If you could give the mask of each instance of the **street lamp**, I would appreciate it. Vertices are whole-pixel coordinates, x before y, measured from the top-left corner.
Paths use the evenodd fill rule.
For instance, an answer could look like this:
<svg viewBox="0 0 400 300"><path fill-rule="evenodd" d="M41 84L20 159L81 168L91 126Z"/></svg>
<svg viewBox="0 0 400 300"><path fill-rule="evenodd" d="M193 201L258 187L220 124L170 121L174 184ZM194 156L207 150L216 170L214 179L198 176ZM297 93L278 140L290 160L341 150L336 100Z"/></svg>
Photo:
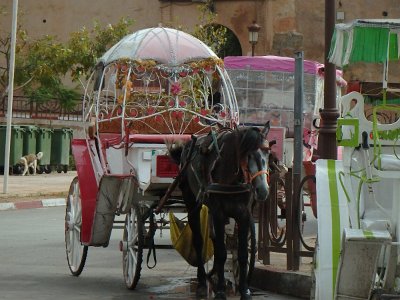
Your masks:
<svg viewBox="0 0 400 300"><path fill-rule="evenodd" d="M252 56L254 56L255 45L257 44L258 40L258 32L260 31L261 27L261 26L257 24L255 20L254 20L252 24L249 27L248 25L249 37L249 43L251 44L252 48Z"/></svg>

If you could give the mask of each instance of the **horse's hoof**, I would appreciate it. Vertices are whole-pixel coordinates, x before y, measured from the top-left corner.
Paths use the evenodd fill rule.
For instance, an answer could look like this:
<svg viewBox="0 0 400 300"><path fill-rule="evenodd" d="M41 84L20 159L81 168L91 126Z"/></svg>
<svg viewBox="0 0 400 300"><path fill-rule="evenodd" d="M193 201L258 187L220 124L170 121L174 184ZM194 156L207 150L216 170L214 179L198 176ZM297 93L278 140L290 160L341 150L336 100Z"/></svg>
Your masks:
<svg viewBox="0 0 400 300"><path fill-rule="evenodd" d="M214 300L225 300L227 299L225 293L226 292L220 291L219 291L215 293Z"/></svg>
<svg viewBox="0 0 400 300"><path fill-rule="evenodd" d="M196 298L199 299L207 299L208 295L208 291L207 286L198 286L196 290Z"/></svg>
<svg viewBox="0 0 400 300"><path fill-rule="evenodd" d="M216 274L216 271L214 267L213 267L210 272L207 273L207 278L210 279Z"/></svg>
<svg viewBox="0 0 400 300"><path fill-rule="evenodd" d="M241 294L240 300L250 300L252 299L251 292L249 289L247 289L242 293Z"/></svg>

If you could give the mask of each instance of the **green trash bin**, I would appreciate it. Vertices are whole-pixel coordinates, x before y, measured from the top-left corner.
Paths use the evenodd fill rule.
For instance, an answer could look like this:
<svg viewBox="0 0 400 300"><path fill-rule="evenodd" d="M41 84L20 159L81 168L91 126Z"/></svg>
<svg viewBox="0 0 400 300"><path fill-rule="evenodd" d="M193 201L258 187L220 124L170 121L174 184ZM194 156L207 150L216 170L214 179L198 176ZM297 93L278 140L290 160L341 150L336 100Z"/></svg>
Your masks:
<svg viewBox="0 0 400 300"><path fill-rule="evenodd" d="M37 135L38 131L38 127L33 125L23 125L25 126L20 126L24 129L23 138L23 155L34 154L36 154Z"/></svg>
<svg viewBox="0 0 400 300"><path fill-rule="evenodd" d="M39 159L38 165L39 165L38 169L38 173L40 173L40 174L44 172L48 174L51 172L51 146L52 141L53 129L49 128L39 127L38 130L37 138L36 143L36 153L41 152L44 154L43 155L40 161Z"/></svg>
<svg viewBox="0 0 400 300"><path fill-rule="evenodd" d="M24 129L17 125L11 125L11 135L10 154L9 163L12 173L18 173L15 167L20 160L23 155L23 137ZM5 162L4 157L5 155L6 137L7 126L2 125L0 128L0 170L4 175L4 170Z"/></svg>
<svg viewBox="0 0 400 300"><path fill-rule="evenodd" d="M51 165L55 167L58 173L61 173L61 171L67 172L69 165L69 158L71 147L71 142L73 134L73 130L69 128L63 128L61 129L54 129L52 137L51 146Z"/></svg>

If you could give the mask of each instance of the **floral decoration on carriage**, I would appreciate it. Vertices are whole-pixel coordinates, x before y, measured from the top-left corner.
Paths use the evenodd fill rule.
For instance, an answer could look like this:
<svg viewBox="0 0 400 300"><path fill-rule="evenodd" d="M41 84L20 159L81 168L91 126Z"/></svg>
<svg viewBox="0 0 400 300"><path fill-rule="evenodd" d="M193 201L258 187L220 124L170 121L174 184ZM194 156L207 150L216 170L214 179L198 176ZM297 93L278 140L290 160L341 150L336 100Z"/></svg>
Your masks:
<svg viewBox="0 0 400 300"><path fill-rule="evenodd" d="M153 134L159 133L170 134L187 134L204 132L213 124L219 124L223 126L232 127L238 124L238 110L232 86L223 65L223 61L216 56L209 47L195 37L175 29L159 27L140 30L127 36L106 52L99 61L93 74L85 96L84 114L86 121L95 120L97 132L121 132Z"/></svg>

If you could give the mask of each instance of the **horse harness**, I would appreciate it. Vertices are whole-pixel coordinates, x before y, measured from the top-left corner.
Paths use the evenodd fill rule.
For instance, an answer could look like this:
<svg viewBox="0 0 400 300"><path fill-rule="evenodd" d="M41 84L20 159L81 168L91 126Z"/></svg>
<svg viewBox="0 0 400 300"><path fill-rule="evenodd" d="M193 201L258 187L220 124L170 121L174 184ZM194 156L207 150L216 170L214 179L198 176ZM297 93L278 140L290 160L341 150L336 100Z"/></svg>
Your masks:
<svg viewBox="0 0 400 300"><path fill-rule="evenodd" d="M239 165L244 177L244 182L236 184L223 184L214 182L212 175L212 170L214 169L215 165L221 157L220 153L224 147L223 143L220 147L217 140L221 139L225 134L232 132L232 130L228 128L223 128L217 132L213 130L199 142L197 149L197 154L204 156L209 155L214 150L216 154L215 158L208 169L208 165L203 164L203 176L200 176L193 165L191 163L191 169L200 187L198 194L196 196L196 200L199 204L203 204L205 198L210 196L210 194L239 194L252 192L252 181L260 175L265 174L269 177L269 170L261 170L253 174L250 171L248 167L248 161L244 160L240 161ZM201 177L208 180L201 180Z"/></svg>

